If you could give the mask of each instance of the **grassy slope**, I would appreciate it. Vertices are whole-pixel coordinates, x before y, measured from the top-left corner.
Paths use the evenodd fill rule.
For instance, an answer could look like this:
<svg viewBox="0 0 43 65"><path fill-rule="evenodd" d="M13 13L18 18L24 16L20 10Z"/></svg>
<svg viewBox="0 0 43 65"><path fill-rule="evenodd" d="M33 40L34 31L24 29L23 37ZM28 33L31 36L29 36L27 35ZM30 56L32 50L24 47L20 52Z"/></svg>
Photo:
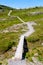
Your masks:
<svg viewBox="0 0 43 65"><path fill-rule="evenodd" d="M18 41L18 35L22 33L21 32L15 33L12 32L8 33L0 33L0 54L8 50L8 48L9 50L11 46L12 48L12 45L16 45L16 44ZM2 21L4 20L0 20L0 30L2 30L6 28L15 24L21 23L20 22L17 18L12 16L10 17L9 18L8 13L12 8L1 5L0 6L0 10L2 10L0 13L0 19L5 18L7 20ZM2 52L1 53L1 51L2 51Z"/></svg>
<svg viewBox="0 0 43 65"><path fill-rule="evenodd" d="M37 25L33 27L35 28L35 32L30 37L27 38L28 41L28 47L31 50L27 53L26 57L30 60L31 60L31 58L36 52L33 51L37 51L39 55L38 58L40 60L42 59L43 60L42 58L43 58L43 52L42 51L43 51L43 46L40 44L43 43L43 14L31 15L30 12L37 12L37 11L43 12L43 7L40 7L38 8L36 7L36 8L29 8L29 9L20 9L20 10L13 9L13 12L11 13L11 16L13 15L13 16L20 16L26 23L27 21L35 21L37 23ZM13 32L12 33L4 33L4 34L3 33L2 34L0 33L0 49L2 49L0 51L2 50L2 53L3 51L6 51L11 43L11 46L13 45L13 42L15 42L14 45L16 44L17 42L15 42L17 38L17 40L19 35L18 33L13 33ZM11 10L8 8L3 12L3 14L6 14L2 16L2 14L0 12L1 15L0 18L4 18L4 17L7 17L8 19L4 21L2 21L2 22L0 21L0 29L4 29L4 28L8 27L14 24L17 24L20 23L19 20L17 20L17 18L14 19L9 18L8 16L6 16L8 13L9 10ZM39 24L41 24L39 25ZM15 39L15 41L14 40ZM5 42L3 43L3 42ZM39 49L37 50L37 49ZM33 52L31 53L31 52ZM7 12L7 13L6 12ZM20 33L20 32L19 32ZM3 45L4 44L4 45ZM39 51L38 51L39 50ZM30 57L30 58L29 58ZM41 59L40 59L41 58Z"/></svg>
<svg viewBox="0 0 43 65"><path fill-rule="evenodd" d="M0 51L1 53L7 51L9 48L10 50L10 46L11 48L13 44L15 46L17 44L18 40L18 34L21 34L19 32L17 33L10 32L12 33L8 33L4 34L6 33L2 34L0 32Z"/></svg>
<svg viewBox="0 0 43 65"><path fill-rule="evenodd" d="M21 18L26 22L28 21L35 21L37 24L36 26L34 26L34 29L35 29L35 33L33 33L30 37L27 38L28 41L28 47L30 51L27 53L26 57L31 61L32 61L32 58L31 57L34 56L35 53L38 53L38 57L37 57L40 61L43 61L43 46L42 46L42 43L43 43L43 14L31 15L30 12L43 12L43 7L40 7L38 8L36 7L36 8L25 9L20 11L21 10L13 11L14 13L11 14L11 15L15 15L18 16ZM17 12L18 11L18 12ZM16 13L17 13L17 14ZM35 52L34 52L35 51Z"/></svg>
<svg viewBox="0 0 43 65"><path fill-rule="evenodd" d="M16 17L12 18L10 17L8 18L4 21L0 21L0 30L4 29L15 24L21 23L20 20L19 21Z"/></svg>
<svg viewBox="0 0 43 65"><path fill-rule="evenodd" d="M3 17L7 18L9 10L12 10L12 8L2 5L0 5L0 10L3 10L1 11L0 12L0 18L5 18Z"/></svg>
<svg viewBox="0 0 43 65"><path fill-rule="evenodd" d="M32 14L27 15L29 14L25 14L21 16L20 16L25 22L30 21L34 21L38 19L43 18L43 14L31 15Z"/></svg>
<svg viewBox="0 0 43 65"><path fill-rule="evenodd" d="M38 54L37 58L41 61L43 61L43 44L42 46L43 40L43 20L36 21L37 25L35 27L34 25L35 31L30 37L27 38L27 39L29 43L28 42L28 47L30 50L27 55L28 59L29 59L29 56L28 55L30 55L30 57L34 56L35 53L39 53ZM31 60L31 59L30 58L30 60Z"/></svg>
<svg viewBox="0 0 43 65"><path fill-rule="evenodd" d="M43 7L38 7L40 8L35 8L23 9L18 10L20 9L15 10L17 9L13 10L14 11L10 14L13 15L19 15L17 16L21 15L28 14L31 12L32 12L36 11L34 12L40 11L38 12L43 12Z"/></svg>

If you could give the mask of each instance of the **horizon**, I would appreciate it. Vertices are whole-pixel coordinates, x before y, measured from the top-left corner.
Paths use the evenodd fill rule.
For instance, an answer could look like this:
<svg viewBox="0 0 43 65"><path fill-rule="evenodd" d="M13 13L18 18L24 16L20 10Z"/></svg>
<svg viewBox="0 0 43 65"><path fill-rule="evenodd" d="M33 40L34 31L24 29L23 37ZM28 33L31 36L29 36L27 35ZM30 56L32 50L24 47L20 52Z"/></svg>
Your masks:
<svg viewBox="0 0 43 65"><path fill-rule="evenodd" d="M26 0L20 1L21 0L15 1L17 0L13 1L15 0L11 1L13 0L5 1L7 0L1 0L0 3L0 5L2 5L14 8L19 9L30 8L39 7L43 7L43 0L39 0L38 1L36 0L32 0L34 1L30 0Z"/></svg>
<svg viewBox="0 0 43 65"><path fill-rule="evenodd" d="M39 7L43 7L43 6L36 6L24 8L16 8L6 5L0 5L2 6L9 7L15 9L25 9L32 8Z"/></svg>

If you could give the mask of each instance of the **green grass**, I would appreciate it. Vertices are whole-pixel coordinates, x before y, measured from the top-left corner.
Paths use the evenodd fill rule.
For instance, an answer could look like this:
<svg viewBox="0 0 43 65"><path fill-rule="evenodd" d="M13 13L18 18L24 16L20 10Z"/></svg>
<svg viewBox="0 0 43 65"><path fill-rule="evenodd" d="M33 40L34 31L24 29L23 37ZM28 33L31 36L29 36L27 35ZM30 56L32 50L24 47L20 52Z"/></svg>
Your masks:
<svg viewBox="0 0 43 65"><path fill-rule="evenodd" d="M34 7L36 8L32 8L24 9L14 9L12 13L10 14L16 16L27 14L29 14L31 12L39 12L37 11L43 12L43 7Z"/></svg>
<svg viewBox="0 0 43 65"><path fill-rule="evenodd" d="M30 42L34 42L39 41L43 42L43 20L36 21L37 25L35 27L34 25L35 31L28 39ZM42 32L41 33L41 31L42 31Z"/></svg>
<svg viewBox="0 0 43 65"><path fill-rule="evenodd" d="M3 53L7 52L10 48L11 49L12 46L17 46L18 44L19 39L20 35L24 33L24 31L20 31L24 28L20 27L20 29L18 29L18 32L12 32L4 33L0 33L0 54ZM24 27L25 29L25 26ZM22 29L21 30L21 28L22 28Z"/></svg>
<svg viewBox="0 0 43 65"><path fill-rule="evenodd" d="M38 11L43 12L43 7L33 7L35 8L31 8L27 9L28 13L31 12L40 12Z"/></svg>
<svg viewBox="0 0 43 65"><path fill-rule="evenodd" d="M10 32L8 33L3 33L5 34L1 33L0 34L0 53L7 51L11 46L12 48L12 45L17 46L19 38L20 33L19 32L17 33Z"/></svg>
<svg viewBox="0 0 43 65"><path fill-rule="evenodd" d="M29 50L27 54L26 53L26 58L30 61L32 61L32 57L33 57L35 53L38 53L38 57L37 55L38 60L43 61L43 45L42 47L43 39L43 14L31 15L30 12L43 12L43 7L34 7L36 8L22 9L18 9L20 10L15 9L11 9L13 10L11 14L11 16L18 16L26 22L31 21L33 21L37 23L37 25L35 26L33 26L35 30L35 32L27 38L28 44L28 48ZM19 36L25 32L20 31L23 29L22 28L21 26L18 30L19 32L14 33L16 32L2 33L0 33L0 54L5 52L10 49L13 45L16 46L18 45ZM8 13L11 8L10 9L2 6L4 9L4 11L2 12L0 12L0 18L6 18L6 20L4 21L0 20L0 30L2 30L9 27L15 25L13 24L17 24L22 23L15 17L16 18L12 17L8 17ZM25 28L25 27L24 26L24 28Z"/></svg>
<svg viewBox="0 0 43 65"><path fill-rule="evenodd" d="M4 29L15 24L22 23L16 18L6 18L8 19L4 21L0 21L0 30Z"/></svg>
<svg viewBox="0 0 43 65"><path fill-rule="evenodd" d="M5 12L0 12L0 18L6 18L8 15L9 10L6 10L6 12L4 11Z"/></svg>
<svg viewBox="0 0 43 65"><path fill-rule="evenodd" d="M18 16L26 22L31 21L33 21L43 18L43 14L32 15L28 14L30 15L27 14L22 15Z"/></svg>
<svg viewBox="0 0 43 65"><path fill-rule="evenodd" d="M32 57L34 57L38 59L38 60L43 62L43 47L41 46L39 47L33 48L29 50L29 51L26 55L26 57L28 60L33 62ZM39 55L34 55L37 53Z"/></svg>
<svg viewBox="0 0 43 65"><path fill-rule="evenodd" d="M35 53L38 53L38 57L37 58L38 58L38 60L43 61L43 46L42 46L42 43L43 43L43 20L38 20L38 21L35 21L37 24L36 26L34 26L35 32L32 35L30 35L30 37L27 38L27 40L29 43L28 43L28 47L30 49L30 52L27 53L30 54L30 59L32 57L30 53L33 53L33 57ZM33 52L33 50L35 51ZM37 49L39 49L37 50ZM40 53L42 53L40 54ZM27 56L29 58L28 56ZM40 24L40 25L39 24ZM35 50L36 50L36 51ZM38 50L39 50L39 51ZM37 51L37 52L36 52Z"/></svg>
<svg viewBox="0 0 43 65"><path fill-rule="evenodd" d="M1 9L0 14L0 18L7 18L8 16L9 11L13 8L11 8L3 5L0 5L0 11Z"/></svg>
<svg viewBox="0 0 43 65"><path fill-rule="evenodd" d="M20 35L24 33L24 31L21 31L24 27L26 31L27 30L27 26L25 25L21 25L23 26L19 27L17 31L19 32L12 32L4 33L0 33L0 53L3 53L9 50L13 45L16 46L18 45L18 43Z"/></svg>

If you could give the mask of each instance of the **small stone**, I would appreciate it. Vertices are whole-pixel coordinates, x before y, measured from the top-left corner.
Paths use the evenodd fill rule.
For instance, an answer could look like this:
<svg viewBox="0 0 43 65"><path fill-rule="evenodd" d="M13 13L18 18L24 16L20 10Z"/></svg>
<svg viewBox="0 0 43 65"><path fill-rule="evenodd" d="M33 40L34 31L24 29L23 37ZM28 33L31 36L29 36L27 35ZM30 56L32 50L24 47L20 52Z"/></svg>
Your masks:
<svg viewBox="0 0 43 65"><path fill-rule="evenodd" d="M16 47L12 47L12 50L16 51Z"/></svg>
<svg viewBox="0 0 43 65"><path fill-rule="evenodd" d="M35 53L34 56L38 56L38 53Z"/></svg>
<svg viewBox="0 0 43 65"><path fill-rule="evenodd" d="M42 44L43 46L43 43Z"/></svg>

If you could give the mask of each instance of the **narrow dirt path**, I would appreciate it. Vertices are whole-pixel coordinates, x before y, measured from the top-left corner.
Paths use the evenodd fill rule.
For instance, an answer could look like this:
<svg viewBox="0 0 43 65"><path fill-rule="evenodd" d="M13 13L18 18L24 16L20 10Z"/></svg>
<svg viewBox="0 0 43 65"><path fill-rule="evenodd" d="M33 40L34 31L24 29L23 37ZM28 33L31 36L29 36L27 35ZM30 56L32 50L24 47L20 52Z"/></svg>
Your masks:
<svg viewBox="0 0 43 65"><path fill-rule="evenodd" d="M11 9L8 13L8 15L9 17L12 12L12 10Z"/></svg>
<svg viewBox="0 0 43 65"><path fill-rule="evenodd" d="M17 17L22 23L26 23L18 16Z"/></svg>

